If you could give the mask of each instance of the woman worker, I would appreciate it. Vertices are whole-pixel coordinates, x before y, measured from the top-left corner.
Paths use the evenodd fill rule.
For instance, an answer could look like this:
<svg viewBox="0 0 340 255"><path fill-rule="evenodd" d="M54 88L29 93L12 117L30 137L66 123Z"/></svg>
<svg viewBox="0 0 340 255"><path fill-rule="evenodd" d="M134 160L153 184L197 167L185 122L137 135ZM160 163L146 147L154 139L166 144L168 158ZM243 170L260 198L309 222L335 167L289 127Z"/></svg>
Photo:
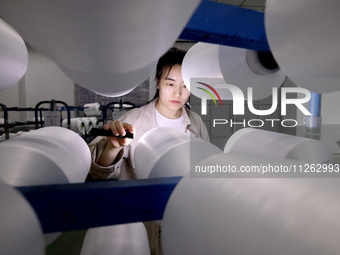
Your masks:
<svg viewBox="0 0 340 255"><path fill-rule="evenodd" d="M125 129L135 134L135 139L110 137L98 137L89 144L92 156L92 164L90 172L93 178L106 179L135 179L138 175L138 169L136 170L133 163L133 157L135 148L140 138L148 131L154 128L165 126L174 128L184 133L195 136L209 142L209 136L205 125L199 115L192 111L185 105L190 95L190 91L186 87L183 81L181 70L182 61L186 52L177 48L172 48L160 58L158 62L156 72L157 90L153 100L149 103L141 107L129 111L117 120L104 125L104 129L109 130L110 128L115 135L125 135Z"/></svg>
<svg viewBox="0 0 340 255"><path fill-rule="evenodd" d="M156 70L157 90L154 99L149 103L141 107L131 110L117 120L104 125L104 129L109 130L110 128L115 135L125 135L125 129L135 134L135 139L110 137L98 137L89 144L92 157L92 163L90 173L93 178L106 179L134 179L138 177L138 169L134 169L133 158L135 148L140 138L148 131L154 128L165 126L174 128L186 134L195 136L209 142L209 136L205 125L199 115L189 110L185 104L191 94L184 84L181 72L181 65L186 52L176 48L172 48L159 59ZM144 222L148 235L151 254L162 254L162 250L160 242L160 227L155 221Z"/></svg>

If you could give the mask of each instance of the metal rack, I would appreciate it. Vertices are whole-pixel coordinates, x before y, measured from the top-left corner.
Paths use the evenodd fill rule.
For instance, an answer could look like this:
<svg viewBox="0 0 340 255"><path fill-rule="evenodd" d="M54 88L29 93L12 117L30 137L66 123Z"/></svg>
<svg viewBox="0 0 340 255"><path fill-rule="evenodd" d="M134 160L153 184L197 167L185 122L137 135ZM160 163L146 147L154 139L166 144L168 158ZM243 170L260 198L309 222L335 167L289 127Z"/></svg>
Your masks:
<svg viewBox="0 0 340 255"><path fill-rule="evenodd" d="M50 104L49 112L50 111L56 111L57 109L56 104L59 104L57 103L64 105L67 111L67 124L69 129L70 127L70 123L71 115L69 106L64 102L63 101L55 100L54 99L50 101L42 101L37 104L34 109L35 117L35 128L37 129L39 128L38 121L38 116L39 106L43 104ZM42 113L40 110L40 120L42 120ZM42 121L41 122L41 126L43 126Z"/></svg>
<svg viewBox="0 0 340 255"><path fill-rule="evenodd" d="M0 128L4 128L4 131L6 140L10 138L10 129L14 127L26 126L32 126L32 128L36 129L44 127L43 114L44 111L60 111L60 120L62 123L62 112L65 111L67 112L67 128L70 129L71 119L71 111L76 111L78 115L86 109L84 107L76 106L70 106L63 101L53 99L51 100L46 100L38 102L34 107L28 107L24 108L16 107L8 107L4 104L0 104L1 109L4 113L4 124L0 124ZM120 111L133 109L137 106L130 102L124 102L121 100L118 102L111 102L104 106L100 106L102 113L102 119L97 120L104 123L108 120L107 115L107 111L110 109L112 112L116 110ZM34 113L35 120L33 121L18 122L18 121L11 123L9 121L9 112L21 112L23 111L35 112ZM87 142L91 138L89 134L81 135ZM41 106L45 104L49 104L48 108ZM56 106L59 104L63 106L60 107ZM125 106L128 105L128 107Z"/></svg>
<svg viewBox="0 0 340 255"><path fill-rule="evenodd" d="M114 109L118 109L122 111L124 109L131 109L136 108L136 105L130 102L124 102L121 100L118 102L111 102L104 106L102 106L102 110L103 122L104 124L107 120L107 110L110 109L113 113ZM124 104L127 105L131 106L127 108L125 106L124 108ZM120 106L116 107L118 106L114 106L118 104Z"/></svg>
<svg viewBox="0 0 340 255"><path fill-rule="evenodd" d="M45 111L56 111L57 109L56 104L60 104L64 105L67 111L68 127L70 126L70 118L71 116L69 107L65 102L57 100L52 100L48 101L42 101L37 104L34 108L30 107L25 108L15 107L8 107L4 104L0 104L1 108L4 113L4 124L0 124L0 127L4 127L6 139L9 139L10 128L12 128L18 126L27 126L34 125L34 128L37 129L41 127L43 127L44 123L42 120L42 112ZM13 111L11 112L18 112L27 111L34 112L35 117L35 121L31 121L19 122L17 121L13 123L9 123L9 112ZM43 108L39 107L43 104L50 104L50 108ZM39 115L40 119L39 121L38 117Z"/></svg>

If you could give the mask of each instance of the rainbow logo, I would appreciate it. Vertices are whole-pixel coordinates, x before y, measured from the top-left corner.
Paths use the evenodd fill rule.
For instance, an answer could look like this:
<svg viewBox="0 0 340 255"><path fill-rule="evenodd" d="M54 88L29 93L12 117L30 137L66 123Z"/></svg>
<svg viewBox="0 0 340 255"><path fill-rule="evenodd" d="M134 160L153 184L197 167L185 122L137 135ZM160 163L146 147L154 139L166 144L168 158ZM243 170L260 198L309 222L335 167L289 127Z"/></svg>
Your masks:
<svg viewBox="0 0 340 255"><path fill-rule="evenodd" d="M222 102L220 97L216 90L211 86L205 83L201 82L196 82L198 83L205 86L215 93L218 98L221 105L222 105ZM213 100L215 104L216 107L217 105L216 101L211 92L210 92L206 89L199 87L195 87L204 91L208 94L210 95L210 96Z"/></svg>

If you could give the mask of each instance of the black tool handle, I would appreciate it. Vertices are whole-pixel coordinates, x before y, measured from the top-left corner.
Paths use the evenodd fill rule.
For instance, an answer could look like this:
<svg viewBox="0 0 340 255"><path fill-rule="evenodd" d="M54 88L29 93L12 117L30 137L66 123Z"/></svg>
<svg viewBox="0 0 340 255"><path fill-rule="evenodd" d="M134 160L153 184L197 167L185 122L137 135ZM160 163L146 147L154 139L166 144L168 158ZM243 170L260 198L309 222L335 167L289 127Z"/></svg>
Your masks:
<svg viewBox="0 0 340 255"><path fill-rule="evenodd" d="M106 136L122 138L128 138L133 139L134 137L133 133L131 133L127 130L125 130L126 134L123 136L119 134L120 135L114 135L111 130L106 130L102 128L92 128L90 132L92 136Z"/></svg>

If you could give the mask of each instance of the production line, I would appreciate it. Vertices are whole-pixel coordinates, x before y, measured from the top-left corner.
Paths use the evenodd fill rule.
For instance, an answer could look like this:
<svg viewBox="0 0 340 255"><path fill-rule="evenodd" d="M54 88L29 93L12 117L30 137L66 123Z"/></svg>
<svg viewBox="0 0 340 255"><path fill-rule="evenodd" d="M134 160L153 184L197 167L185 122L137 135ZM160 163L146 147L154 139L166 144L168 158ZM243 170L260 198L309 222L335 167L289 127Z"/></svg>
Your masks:
<svg viewBox="0 0 340 255"><path fill-rule="evenodd" d="M98 95L112 97L111 103L102 104L92 101L80 106L70 106L62 99L42 100L33 107L16 107L0 102L0 135L0 204L0 254L53 254L52 246L70 233L85 231L75 254L154 255L147 223L156 221L162 247L157 255L205 254L286 254L331 255L340 253L339 188L340 165L337 157L339 148L335 149L325 142L325 129L322 125L321 99L325 94L339 91L337 66L340 62L337 46L340 38L336 32L338 16L335 12L340 6L335 0L328 3L266 0L264 13L213 1L190 0L173 3L151 0L142 7L138 1L123 3L108 1L94 5L79 1L74 3L34 1L16 3L0 0L0 93L20 83L30 67L27 44L54 60L59 69L75 83ZM178 39L191 40L193 44L184 57L181 70L186 87L198 101L193 105L209 128L210 138L223 126L233 132L225 134L226 140L215 144L168 127L159 127L139 133L126 130L125 135L117 135L103 126L115 120L114 111L134 112L143 107L133 101L115 100L132 92L154 69L158 59ZM91 149L91 142L103 136L130 139L133 151L123 152L123 159L133 154L131 161L136 170L136 179L122 180L119 171L104 180L92 177L93 157L100 153ZM12 113L34 114L34 118L25 122L12 121ZM170 23L163 10L177 13ZM283 85L288 78L298 86L291 87ZM326 133L334 146L339 138ZM321 37L328 42L324 47L318 47ZM303 124L298 126L298 114L303 115ZM112 15L112 10L121 9L120 15ZM315 28L319 37L311 36ZM135 30L122 29L123 24ZM293 118L287 112L294 108ZM227 108L230 113L230 120L225 114ZM251 113L250 119L240 118ZM299 129L303 129L303 135L297 135ZM27 6L32 8L31 12L26 11ZM269 99L263 105L258 102ZM295 131L286 134L287 129Z"/></svg>

